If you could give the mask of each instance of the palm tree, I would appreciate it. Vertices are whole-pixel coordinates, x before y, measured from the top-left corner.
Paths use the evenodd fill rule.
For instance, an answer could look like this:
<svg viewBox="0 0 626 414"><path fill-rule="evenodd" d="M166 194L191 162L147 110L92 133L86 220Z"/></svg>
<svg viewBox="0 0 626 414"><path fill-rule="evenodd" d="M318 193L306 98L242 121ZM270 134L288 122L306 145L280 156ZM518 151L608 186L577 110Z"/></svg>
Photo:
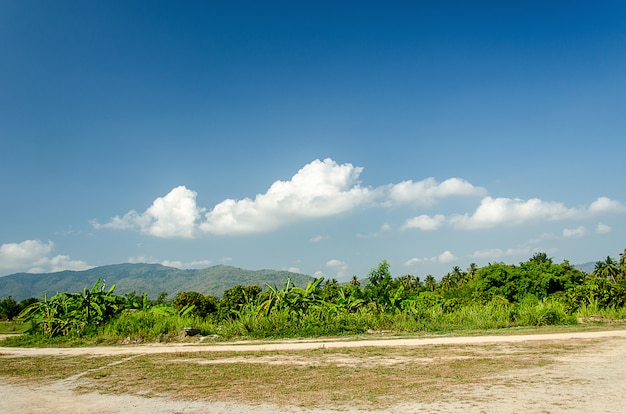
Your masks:
<svg viewBox="0 0 626 414"><path fill-rule="evenodd" d="M475 263L471 263L469 268L468 269L467 274L468 280L470 280L474 279L477 270L477 266Z"/></svg>
<svg viewBox="0 0 626 414"><path fill-rule="evenodd" d="M620 253L619 256L620 256L619 260L620 278L625 279L626 279L626 249L624 249L624 253Z"/></svg>
<svg viewBox="0 0 626 414"><path fill-rule="evenodd" d="M604 262L600 261L596 262L594 270L594 274L597 276L613 280L611 281L616 282L617 277L620 273L620 264L613 259L609 256L607 256Z"/></svg>
<svg viewBox="0 0 626 414"><path fill-rule="evenodd" d="M433 275L429 274L425 277L424 283L428 290L433 291L435 290L437 283L437 282Z"/></svg>

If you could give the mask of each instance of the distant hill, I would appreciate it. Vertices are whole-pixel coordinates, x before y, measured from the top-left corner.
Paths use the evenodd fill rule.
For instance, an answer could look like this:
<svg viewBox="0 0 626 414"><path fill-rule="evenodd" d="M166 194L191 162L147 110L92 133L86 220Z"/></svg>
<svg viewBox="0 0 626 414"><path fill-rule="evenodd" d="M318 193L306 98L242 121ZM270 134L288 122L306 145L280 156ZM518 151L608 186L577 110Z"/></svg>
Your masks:
<svg viewBox="0 0 626 414"><path fill-rule="evenodd" d="M287 277L291 277L295 284L303 287L315 278L306 275L287 271L265 270L246 270L230 266L218 265L209 268L184 270L157 264L119 264L98 267L83 271L66 271L39 274L17 273L0 278L0 299L10 295L18 301L31 297L42 298L45 291L49 297L60 292L68 292L73 293L82 292L84 288L91 288L99 278L103 279L108 287L116 285L115 294L122 295L133 291L139 294L146 293L150 299L156 299L161 292L166 292L171 300L178 292L193 291L220 297L224 291L239 284L247 286L256 284L265 289L265 284L281 287L285 282Z"/></svg>
<svg viewBox="0 0 626 414"><path fill-rule="evenodd" d="M575 268L589 274L593 273L593 272L595 268L596 262L589 262L581 264L575 265L574 266Z"/></svg>

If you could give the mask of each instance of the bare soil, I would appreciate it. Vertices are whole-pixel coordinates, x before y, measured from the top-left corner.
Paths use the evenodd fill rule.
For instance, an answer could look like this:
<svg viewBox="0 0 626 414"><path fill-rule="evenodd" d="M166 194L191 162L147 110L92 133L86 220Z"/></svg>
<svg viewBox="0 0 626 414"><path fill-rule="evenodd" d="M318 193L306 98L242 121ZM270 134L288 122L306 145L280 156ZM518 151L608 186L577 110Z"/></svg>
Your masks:
<svg viewBox="0 0 626 414"><path fill-rule="evenodd" d="M71 412L76 414L155 413L211 413L307 413L312 414L369 412L404 413L612 413L625 412L626 400L626 330L603 331L523 335L355 340L287 341L264 343L194 344L155 344L136 346L69 348L0 348L0 359L19 357L96 356L126 356L152 354L173 354L172 359L180 358L181 354L192 352L243 352L368 347L421 347L437 345L482 346L486 344L510 344L534 341L558 342L570 347L589 339L595 340L593 348L580 346L580 351L568 352L555 357L549 365L538 368L507 370L490 381L462 384L431 403L411 401L395 405L384 411L365 411L357 409L330 407L323 409L309 409L292 405L287 401L281 405L268 404L252 405L236 402L210 402L203 400L176 400L163 397L146 398L134 395L116 395L76 392L83 380L80 374L49 384L0 384L0 413L15 413L50 414ZM310 364L305 357L273 358L260 354L255 362L290 364ZM230 356L221 362L247 363L250 355L240 358ZM334 361L338 364L357 364L363 361L345 359ZM399 363L382 359L378 363ZM211 363L221 363L213 358Z"/></svg>

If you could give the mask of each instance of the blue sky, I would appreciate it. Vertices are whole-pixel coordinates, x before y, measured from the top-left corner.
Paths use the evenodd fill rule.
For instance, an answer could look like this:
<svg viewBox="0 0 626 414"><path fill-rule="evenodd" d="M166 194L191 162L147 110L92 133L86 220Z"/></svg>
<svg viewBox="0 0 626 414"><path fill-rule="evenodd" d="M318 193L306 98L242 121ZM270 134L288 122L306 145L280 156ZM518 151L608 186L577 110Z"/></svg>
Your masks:
<svg viewBox="0 0 626 414"><path fill-rule="evenodd" d="M0 274L56 271L127 262L150 262L188 268L225 264L250 269L283 269L347 280L354 276L363 277L384 258L390 263L392 275L442 276L453 268L500 262L518 264L538 252L576 264L618 256L626 246L626 195L622 181L626 175L626 7L623 2L537 2L227 1L213 2L4 0L0 6Z"/></svg>

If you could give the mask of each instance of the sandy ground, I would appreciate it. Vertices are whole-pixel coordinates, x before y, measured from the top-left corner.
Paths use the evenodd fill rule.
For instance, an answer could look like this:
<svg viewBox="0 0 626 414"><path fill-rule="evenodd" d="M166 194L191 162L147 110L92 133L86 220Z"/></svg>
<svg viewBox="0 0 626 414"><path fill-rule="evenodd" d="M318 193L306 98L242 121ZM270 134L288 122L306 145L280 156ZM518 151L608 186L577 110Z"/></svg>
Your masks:
<svg viewBox="0 0 626 414"><path fill-rule="evenodd" d="M416 347L430 345L463 345L533 341L559 341L570 344L582 339L591 338L600 339L596 347L568 354L547 367L512 371L503 374L499 385L488 384L469 384L433 404L406 403L389 408L385 413L618 413L626 411L626 329L613 331L499 336L455 337L368 340L358 341L325 340L321 341L294 341L263 343L239 343L200 345L196 344L154 345L82 348L0 348L0 355L9 356L133 355L160 353L279 350L360 347ZM357 413L365 411L346 409L338 411L267 405L250 405L226 402L220 403L201 401L175 401L164 398L146 398L128 395L81 394L72 391L80 383L80 374L46 386L0 384L0 413L48 414L65 413L84 414L147 413L169 414L180 413L236 414L251 413L271 414L282 413L308 413L312 414ZM367 411L371 413L383 413L380 411Z"/></svg>

